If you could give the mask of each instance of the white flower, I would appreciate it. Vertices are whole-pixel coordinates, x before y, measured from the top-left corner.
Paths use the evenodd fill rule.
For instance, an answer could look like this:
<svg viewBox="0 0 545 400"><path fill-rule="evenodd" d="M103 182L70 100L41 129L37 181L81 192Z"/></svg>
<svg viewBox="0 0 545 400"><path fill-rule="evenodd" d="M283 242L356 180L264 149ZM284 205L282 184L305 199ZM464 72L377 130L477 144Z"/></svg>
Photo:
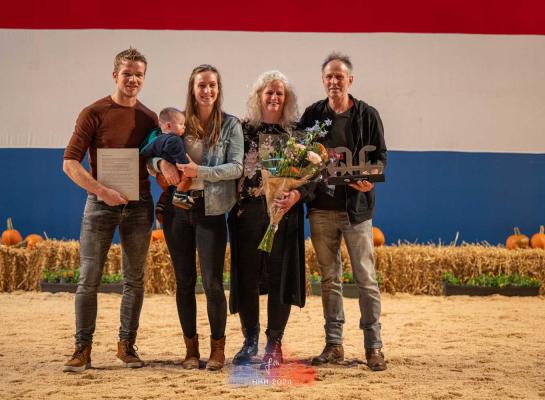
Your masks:
<svg viewBox="0 0 545 400"><path fill-rule="evenodd" d="M313 164L318 164L322 162L322 160L320 156L316 153L312 151L308 151L307 156L307 160L311 162Z"/></svg>
<svg viewBox="0 0 545 400"><path fill-rule="evenodd" d="M331 126L332 124L332 120L330 119L326 119L324 122L326 126Z"/></svg>

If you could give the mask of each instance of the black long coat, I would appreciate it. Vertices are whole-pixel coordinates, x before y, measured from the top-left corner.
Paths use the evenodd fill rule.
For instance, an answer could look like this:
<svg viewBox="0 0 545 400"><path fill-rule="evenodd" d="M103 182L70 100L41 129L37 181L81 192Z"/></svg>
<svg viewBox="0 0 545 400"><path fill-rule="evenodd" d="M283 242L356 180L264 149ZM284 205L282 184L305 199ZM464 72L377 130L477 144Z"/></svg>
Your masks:
<svg viewBox="0 0 545 400"><path fill-rule="evenodd" d="M261 270L260 294L268 293L267 278L268 263L275 259L282 263L280 293L282 303L294 305L301 307L305 305L306 296L304 234L304 207L302 203L296 203L283 218L276 233L272 250L271 256L255 247L259 254L260 265L255 266ZM239 206L235 205L229 215L228 221L230 237L231 255L231 280L229 305L231 313L237 313L239 306L239 263L244 262L244 257L240 256L239 243L250 238L259 238L258 242L263 236L268 226L268 218L265 208L263 218L255 220L251 226L242 227L238 216ZM253 234L248 237L248 228L251 228ZM245 236L239 233L241 228L244 228Z"/></svg>

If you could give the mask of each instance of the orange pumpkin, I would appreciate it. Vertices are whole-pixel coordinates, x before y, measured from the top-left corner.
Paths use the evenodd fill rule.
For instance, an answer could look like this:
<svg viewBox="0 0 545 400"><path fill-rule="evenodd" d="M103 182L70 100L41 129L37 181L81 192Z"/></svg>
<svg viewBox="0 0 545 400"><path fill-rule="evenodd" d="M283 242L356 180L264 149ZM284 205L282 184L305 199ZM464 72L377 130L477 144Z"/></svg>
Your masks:
<svg viewBox="0 0 545 400"><path fill-rule="evenodd" d="M385 238L383 233L379 228L375 227L373 227L372 230L373 238L373 242L375 247L379 247L385 244Z"/></svg>
<svg viewBox="0 0 545 400"><path fill-rule="evenodd" d="M151 239L153 241L165 241L164 233L162 228L161 227L161 223L157 218L155 222L156 228L155 230L152 230Z"/></svg>
<svg viewBox="0 0 545 400"><path fill-rule="evenodd" d="M19 244L22 240L22 237L20 233L16 230L13 227L12 219L8 217L7 222L7 229L2 233L1 240L4 245L10 246Z"/></svg>
<svg viewBox="0 0 545 400"><path fill-rule="evenodd" d="M521 234L521 233L518 227L514 227L514 234L509 236L506 241L506 247L507 249L511 249L528 248L529 246L529 241L530 243L528 236Z"/></svg>
<svg viewBox="0 0 545 400"><path fill-rule="evenodd" d="M28 250L29 249L31 249L35 244L40 242L44 240L39 234L31 234L27 236L24 241L26 242Z"/></svg>
<svg viewBox="0 0 545 400"><path fill-rule="evenodd" d="M532 248L536 248L545 249L545 233L544 226L542 225L539 232L534 234L531 239L530 243Z"/></svg>
<svg viewBox="0 0 545 400"><path fill-rule="evenodd" d="M163 229L155 229L157 230L153 230L151 236L152 241L164 241L165 239Z"/></svg>

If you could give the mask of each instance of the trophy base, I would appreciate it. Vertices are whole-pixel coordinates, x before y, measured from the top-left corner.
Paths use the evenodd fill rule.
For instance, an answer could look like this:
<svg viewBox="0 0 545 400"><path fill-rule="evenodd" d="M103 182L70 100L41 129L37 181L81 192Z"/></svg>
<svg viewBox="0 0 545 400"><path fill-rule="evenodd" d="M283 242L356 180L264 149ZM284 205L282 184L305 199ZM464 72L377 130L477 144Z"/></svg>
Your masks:
<svg viewBox="0 0 545 400"><path fill-rule="evenodd" d="M332 176L327 177L327 185L346 185L360 181L368 181L373 183L378 182L385 182L385 178L384 174L372 174L368 175L354 175Z"/></svg>

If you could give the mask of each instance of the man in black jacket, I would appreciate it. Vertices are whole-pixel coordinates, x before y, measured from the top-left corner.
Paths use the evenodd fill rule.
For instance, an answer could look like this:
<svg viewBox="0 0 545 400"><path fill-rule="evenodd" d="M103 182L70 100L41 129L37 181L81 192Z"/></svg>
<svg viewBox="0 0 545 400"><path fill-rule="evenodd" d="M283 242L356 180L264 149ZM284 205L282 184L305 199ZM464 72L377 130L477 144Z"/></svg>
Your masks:
<svg viewBox="0 0 545 400"><path fill-rule="evenodd" d="M316 254L322 278L322 297L325 322L326 346L320 355L312 359L313 365L342 361L344 357L342 338L344 319L341 276L342 270L340 253L341 239L344 237L350 257L354 279L359 289L360 327L364 333L364 344L367 363L370 369L377 371L386 370L386 365L382 351L380 316L381 310L381 300L375 272L372 230L372 219L375 196L372 182L359 181L350 185L328 186L324 182L306 185L300 188L301 198L308 202L312 241ZM322 81L328 97L309 106L301 118L301 127L311 127L318 121L332 120L323 143L327 148L346 147L352 151L354 164L358 163L359 151L366 145L376 146L374 150L365 154L368 162L386 164L386 150L381 119L377 110L347 93L353 81L352 64L348 56L332 52L322 64Z"/></svg>

